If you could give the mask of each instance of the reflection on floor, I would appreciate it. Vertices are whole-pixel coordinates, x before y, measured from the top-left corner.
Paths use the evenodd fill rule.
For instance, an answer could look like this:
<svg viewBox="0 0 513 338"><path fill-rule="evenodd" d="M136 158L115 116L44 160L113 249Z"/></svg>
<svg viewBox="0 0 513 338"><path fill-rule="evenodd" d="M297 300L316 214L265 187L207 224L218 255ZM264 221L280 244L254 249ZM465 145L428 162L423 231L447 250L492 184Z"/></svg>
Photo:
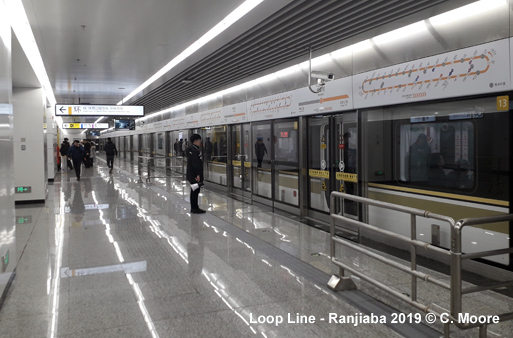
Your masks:
<svg viewBox="0 0 513 338"><path fill-rule="evenodd" d="M16 208L17 216L30 216L30 222L17 225L17 275L0 312L0 337L301 337L439 337L439 333L422 324L391 324L391 312L397 312L360 291L331 292L326 286L330 274L337 272L329 260L329 238L327 233L280 215L232 199L205 189L200 196L200 205L209 212L203 215L189 214L188 191L177 178L155 179L152 184L138 183L137 167L127 161L117 161L114 173L110 175L103 159L98 159L94 168L84 169L79 183L71 172L57 176L44 206L27 206ZM341 252L340 257L385 280L407 287L410 279L352 252ZM405 307L357 280L359 287L407 311ZM387 323L359 323L367 315L373 315ZM335 321L354 321L358 323L340 324Z"/></svg>

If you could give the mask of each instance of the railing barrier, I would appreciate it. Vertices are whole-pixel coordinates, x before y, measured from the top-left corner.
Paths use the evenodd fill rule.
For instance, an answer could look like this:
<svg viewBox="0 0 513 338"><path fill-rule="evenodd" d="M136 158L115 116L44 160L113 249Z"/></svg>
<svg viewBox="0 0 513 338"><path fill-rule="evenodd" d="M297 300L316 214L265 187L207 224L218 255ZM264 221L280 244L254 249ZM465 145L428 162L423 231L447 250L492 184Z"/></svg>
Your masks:
<svg viewBox="0 0 513 338"><path fill-rule="evenodd" d="M462 253L462 229L467 226L509 221L513 221L513 214L466 219L461 219L456 223L452 218L427 211L351 195L339 192L332 192L330 199L330 253L331 261L339 267L339 274L331 277L328 283L328 287L335 291L354 289L356 286L349 276L344 276L346 271L373 285L418 309L427 313L433 313L439 320L442 314L417 300L417 282L418 278L437 286L450 291L450 320L444 320L444 337L449 337L451 320L459 329L467 329L479 327L479 338L487 337L487 328L490 323L459 323L459 316L462 312L462 295L513 285L513 280L462 288L462 260L512 253L513 248L488 251L466 254ZM336 244L350 248L399 270L411 275L411 291L409 296L355 269L336 258ZM372 252L365 248L348 240L335 236L337 226L335 221L339 221L404 242L410 245L410 267L389 259L378 253ZM390 231L344 216L344 200L350 200L367 205L405 213L410 215L411 237L406 236ZM417 222L417 217L435 219L444 223L451 229L451 250L444 249L423 241L416 238ZM449 284L430 275L417 271L417 251L418 247L450 257L451 280ZM513 319L513 312L497 315L500 322ZM341 214L334 213L336 198L342 199L342 209Z"/></svg>

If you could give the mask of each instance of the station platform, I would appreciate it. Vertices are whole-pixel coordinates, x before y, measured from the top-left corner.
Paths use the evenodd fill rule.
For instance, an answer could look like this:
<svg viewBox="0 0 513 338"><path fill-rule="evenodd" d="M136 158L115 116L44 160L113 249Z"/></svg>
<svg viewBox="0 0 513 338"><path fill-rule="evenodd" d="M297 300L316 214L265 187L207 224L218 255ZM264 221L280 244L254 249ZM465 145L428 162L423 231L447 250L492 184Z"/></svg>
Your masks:
<svg viewBox="0 0 513 338"><path fill-rule="evenodd" d="M16 215L31 220L16 226L16 275L0 310L0 337L383 337L440 337L442 328L414 322L393 323L398 313L418 313L356 278L357 290L334 292L326 287L330 276L338 271L329 258L329 233L305 224L290 214L273 213L263 207L247 204L210 190L207 183L200 194L200 207L207 210L206 214L189 214L189 186L184 186L179 178L160 178L149 184L139 180L137 165L117 158L112 175L102 158L97 157L94 168L82 169L82 179L77 183L74 171L58 175L50 188L45 205L16 206ZM399 285L409 285L409 279L355 252L343 251L338 258L377 275L380 280ZM469 299L481 313L513 306L512 299L496 293ZM489 335L506 338L512 331L509 322L489 328ZM463 331L454 330L452 336L477 336L477 330ZM447 307L445 295L436 295L434 303L442 308ZM434 297L426 284L419 293L419 297Z"/></svg>

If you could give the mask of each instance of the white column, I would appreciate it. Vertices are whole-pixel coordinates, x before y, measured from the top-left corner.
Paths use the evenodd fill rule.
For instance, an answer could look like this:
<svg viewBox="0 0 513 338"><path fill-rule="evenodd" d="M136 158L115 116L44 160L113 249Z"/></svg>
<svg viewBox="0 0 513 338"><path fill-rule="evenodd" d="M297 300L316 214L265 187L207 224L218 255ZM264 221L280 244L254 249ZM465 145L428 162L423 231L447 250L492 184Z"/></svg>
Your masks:
<svg viewBox="0 0 513 338"><path fill-rule="evenodd" d="M45 151L46 153L43 124L45 112L45 103L43 99L43 92L42 88L13 88L13 95L14 125L14 153L15 187L31 187L31 192L23 193L16 193L15 198L16 202L21 201L38 201L45 200L47 183L46 172Z"/></svg>
<svg viewBox="0 0 513 338"><path fill-rule="evenodd" d="M8 282L16 265L15 236L14 183L13 146L13 116L12 101L11 38L11 28L8 23L7 12L3 1L0 1L0 152L1 156L0 163L0 232L0 273L0 296L4 293Z"/></svg>

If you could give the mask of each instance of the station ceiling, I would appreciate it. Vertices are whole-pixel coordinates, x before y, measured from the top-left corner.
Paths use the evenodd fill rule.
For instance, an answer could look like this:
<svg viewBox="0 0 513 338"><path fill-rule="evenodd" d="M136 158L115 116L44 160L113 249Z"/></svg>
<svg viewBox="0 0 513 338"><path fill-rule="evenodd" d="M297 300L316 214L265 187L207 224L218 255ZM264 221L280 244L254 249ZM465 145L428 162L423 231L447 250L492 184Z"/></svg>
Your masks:
<svg viewBox="0 0 513 338"><path fill-rule="evenodd" d="M116 104L241 4L243 0L84 0L22 0L58 103L67 104ZM473 1L447 0L340 0L336 1L316 0L264 0L261 4L228 29L132 99L127 104L144 105L147 114L220 90L230 84L255 75L264 75L267 70L293 60L306 61L309 47L316 51L380 29L387 25L398 28L411 22L407 20L422 12L426 17L433 16L435 6L457 7ZM17 42L13 44L13 79L15 87L38 86L36 78L27 71L28 65Z"/></svg>

